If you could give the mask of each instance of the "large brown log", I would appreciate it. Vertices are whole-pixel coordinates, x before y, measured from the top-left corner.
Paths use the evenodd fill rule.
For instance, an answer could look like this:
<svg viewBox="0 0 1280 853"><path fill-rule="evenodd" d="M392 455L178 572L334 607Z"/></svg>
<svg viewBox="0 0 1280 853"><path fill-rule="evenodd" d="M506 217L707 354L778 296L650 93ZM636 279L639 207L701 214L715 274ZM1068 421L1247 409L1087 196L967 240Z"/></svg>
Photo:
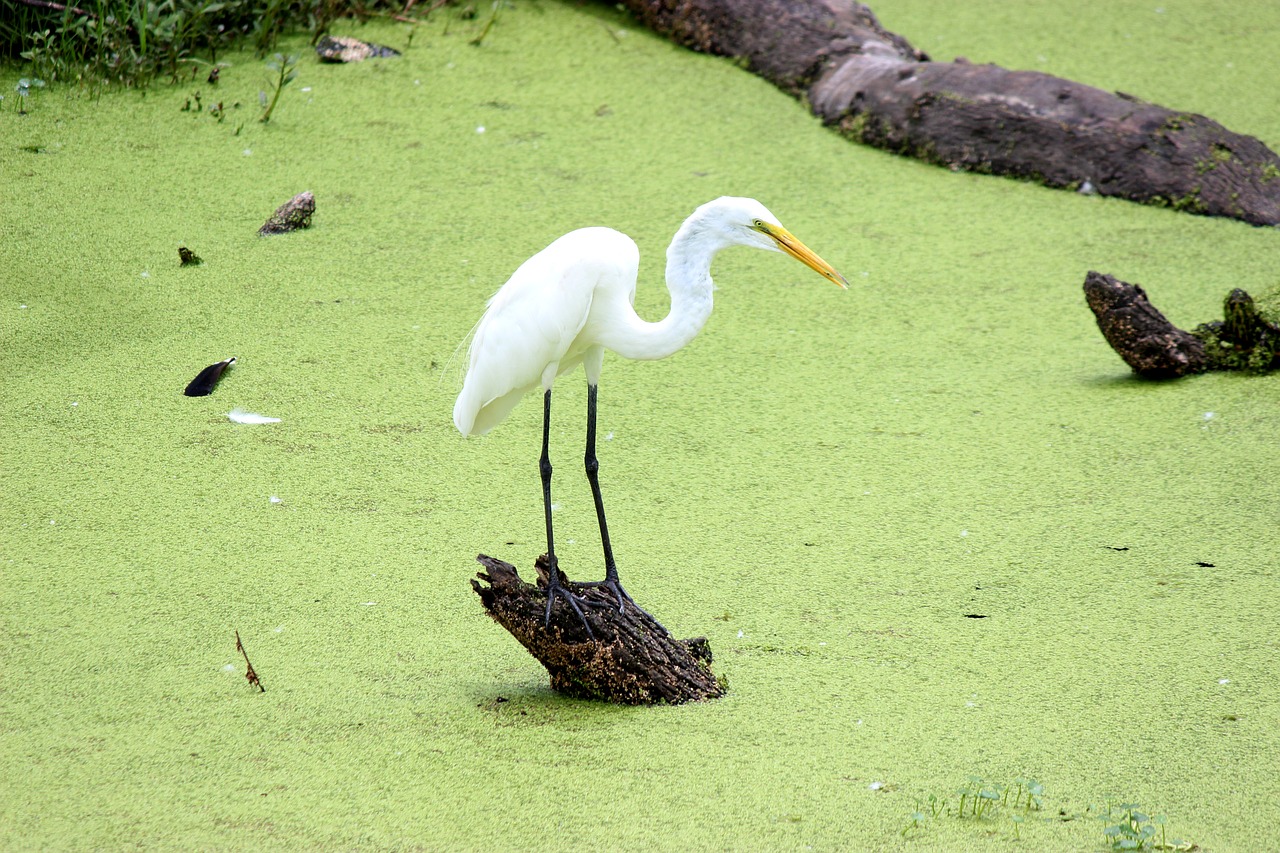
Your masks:
<svg viewBox="0 0 1280 853"><path fill-rule="evenodd" d="M869 7L849 0L624 0L625 5L649 28L695 50L733 57L792 95L806 100L816 115L851 139L953 168L1009 176L1208 215L1231 217L1257 225L1280 225L1280 158L1255 138L1234 133L1205 116L1171 110L1121 93L1112 93L1038 72L1009 70L993 65L933 62L901 36L884 30Z"/></svg>

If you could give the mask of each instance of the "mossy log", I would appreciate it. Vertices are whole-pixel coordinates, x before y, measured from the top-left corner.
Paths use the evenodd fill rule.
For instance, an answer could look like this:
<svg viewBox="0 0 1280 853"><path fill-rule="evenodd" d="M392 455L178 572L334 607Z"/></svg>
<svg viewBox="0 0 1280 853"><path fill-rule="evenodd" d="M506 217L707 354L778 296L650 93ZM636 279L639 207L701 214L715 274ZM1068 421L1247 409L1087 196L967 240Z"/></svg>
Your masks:
<svg viewBox="0 0 1280 853"><path fill-rule="evenodd" d="M1200 324L1190 333L1175 326L1151 303L1140 285L1128 283L1091 270L1086 276L1084 287L1087 302L1105 339L1130 367L1142 377L1156 379L1173 378L1209 370L1240 370L1264 372L1280 367L1280 320L1268 299L1261 308L1247 292L1238 288L1231 291L1224 300L1224 320Z"/></svg>
<svg viewBox="0 0 1280 853"><path fill-rule="evenodd" d="M1148 299L1141 286L1121 281L1111 276L1091 271L1086 276L1084 287L1086 300L1104 337L1112 347L1136 373L1147 378L1173 378L1205 370L1206 364L1203 343L1189 333L1173 325Z"/></svg>
<svg viewBox="0 0 1280 853"><path fill-rule="evenodd" d="M482 554L476 558L486 569L470 582L490 616L511 633L548 671L552 688L568 696L627 704L675 704L718 697L725 692L724 684L711 673L711 650L705 638L675 640L653 617L630 605L620 612L612 593L600 587L584 587L564 582L586 605L582 611L594 637L589 636L583 622L563 600L558 598L552 609L550 625L544 624L546 602L545 585L547 566L545 555L537 559L538 586L523 581L513 565Z"/></svg>
<svg viewBox="0 0 1280 853"><path fill-rule="evenodd" d="M360 62L369 58L388 58L401 56L400 52L389 47L344 36L325 35L318 42L314 48L321 62L334 63L349 63Z"/></svg>
<svg viewBox="0 0 1280 853"><path fill-rule="evenodd" d="M1280 317L1275 309L1278 293L1270 292L1257 302L1244 289L1235 288L1224 298L1224 319L1198 325L1192 332L1204 344L1208 370L1241 370L1256 373L1265 373L1280 367Z"/></svg>
<svg viewBox="0 0 1280 853"><path fill-rule="evenodd" d="M311 218L315 211L315 200L311 191L304 191L280 206L260 228L258 232L262 236L280 234L310 227Z"/></svg>
<svg viewBox="0 0 1280 853"><path fill-rule="evenodd" d="M1084 190L1206 215L1230 217L1258 225L1280 225L1280 158L1255 138L1234 133L1205 116L1170 110L1122 93L1112 93L1042 73L966 62L936 63L901 36L884 29L868 6L847 0L624 0L625 4L647 27L694 50L733 57L777 86L808 103L813 112L848 138L952 168L1028 179L1053 187Z"/></svg>

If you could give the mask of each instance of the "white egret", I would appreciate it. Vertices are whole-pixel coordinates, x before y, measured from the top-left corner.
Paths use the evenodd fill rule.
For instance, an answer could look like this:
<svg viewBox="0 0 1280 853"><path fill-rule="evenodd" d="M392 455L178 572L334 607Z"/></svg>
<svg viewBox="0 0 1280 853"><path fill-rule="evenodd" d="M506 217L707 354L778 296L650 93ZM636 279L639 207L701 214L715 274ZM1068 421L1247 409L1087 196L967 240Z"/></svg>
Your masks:
<svg viewBox="0 0 1280 853"><path fill-rule="evenodd" d="M611 547L600 490L595 447L598 385L605 348L631 359L659 359L677 352L696 336L711 314L713 285L709 270L716 253L735 244L788 253L844 289L848 281L780 224L764 206L754 199L723 197L700 206L682 225L667 250L666 280L672 302L669 314L659 322L643 321L633 309L639 258L638 248L629 237L611 228L591 227L567 233L523 263L491 299L474 333L465 380L454 409L454 423L463 436L484 434L503 420L525 394L540 385L544 392L543 437L540 461L549 566L546 618L548 625L555 596L562 596L586 625L577 596L561 585L554 547L550 485L552 470L548 454L551 394L555 377L583 364L588 384L585 465L599 523L605 563L605 580L580 586L606 586L617 598L620 611L631 598L621 586Z"/></svg>

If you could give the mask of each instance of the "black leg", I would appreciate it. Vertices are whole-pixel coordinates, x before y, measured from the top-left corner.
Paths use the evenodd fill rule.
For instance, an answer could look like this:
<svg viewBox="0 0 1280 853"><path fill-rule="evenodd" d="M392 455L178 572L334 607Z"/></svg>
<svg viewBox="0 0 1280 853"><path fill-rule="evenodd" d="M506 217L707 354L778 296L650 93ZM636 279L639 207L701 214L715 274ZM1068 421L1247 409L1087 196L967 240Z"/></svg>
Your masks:
<svg viewBox="0 0 1280 853"><path fill-rule="evenodd" d="M544 414L542 450L539 465L543 489L545 521L546 526L548 571L547 586L547 601L544 620L544 625L549 626L552 606L557 595L565 599L579 617L589 637L595 638L581 608L578 597L561 584L557 558L554 552L554 541L550 485L551 487L552 467L549 457L549 441L551 392L549 388L544 394Z"/></svg>
<svg viewBox="0 0 1280 853"><path fill-rule="evenodd" d="M599 463L596 454L597 394L597 385L588 385L588 406L586 446L584 457L586 474L590 484L599 525L605 560L605 583L616 587L618 583L618 576L616 564L611 547L598 477ZM619 594L620 609L623 602Z"/></svg>
<svg viewBox="0 0 1280 853"><path fill-rule="evenodd" d="M595 450L597 413L597 385L588 385L588 410L586 444L584 459L586 472L591 488L598 520L605 561L605 577L604 581L582 584L584 586L603 586L613 592L617 599L620 614L627 602L637 610L652 619L653 617L637 605L620 584L616 562L612 551L598 478L599 465ZM654 623L662 627L655 618Z"/></svg>
<svg viewBox="0 0 1280 853"><path fill-rule="evenodd" d="M555 564L554 542L550 488L552 475L552 467L549 457L549 441L551 390L547 389L544 396L544 416L542 449L539 465L543 490L547 548L547 555L550 562Z"/></svg>

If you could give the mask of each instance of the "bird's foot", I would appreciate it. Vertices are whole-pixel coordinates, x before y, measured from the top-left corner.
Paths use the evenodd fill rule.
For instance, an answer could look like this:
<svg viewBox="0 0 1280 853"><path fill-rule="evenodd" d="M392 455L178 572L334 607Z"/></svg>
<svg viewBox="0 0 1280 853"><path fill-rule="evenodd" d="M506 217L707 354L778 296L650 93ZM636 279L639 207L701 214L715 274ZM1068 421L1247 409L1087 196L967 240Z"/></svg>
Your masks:
<svg viewBox="0 0 1280 853"><path fill-rule="evenodd" d="M595 641L595 636L582 609L582 605L590 604L566 587L567 582L559 568L555 557L544 557L539 560L538 573L545 582L547 598L543 627L550 628L552 608L557 595L565 600L580 620L589 638ZM545 560L546 564L541 563Z"/></svg>
<svg viewBox="0 0 1280 853"><path fill-rule="evenodd" d="M623 612L627 604L652 621L663 631L669 633L653 616L637 604L625 590L616 578L607 578L600 581L578 583L577 585L584 588L595 587L602 587L612 592L617 600L619 613ZM582 603L588 606L596 607L611 606L599 601L588 601L584 599Z"/></svg>

